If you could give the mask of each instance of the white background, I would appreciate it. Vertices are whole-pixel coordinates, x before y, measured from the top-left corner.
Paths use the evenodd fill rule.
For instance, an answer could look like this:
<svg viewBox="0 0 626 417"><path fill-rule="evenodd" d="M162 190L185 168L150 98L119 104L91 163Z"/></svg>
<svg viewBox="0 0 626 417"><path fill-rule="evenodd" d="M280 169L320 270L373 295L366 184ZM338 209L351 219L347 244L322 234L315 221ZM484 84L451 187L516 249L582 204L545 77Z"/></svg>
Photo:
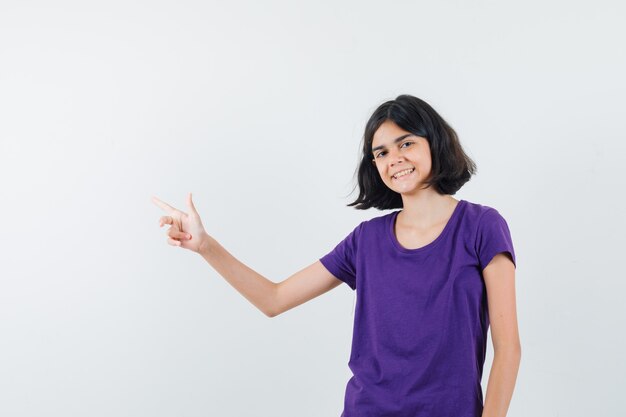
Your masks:
<svg viewBox="0 0 626 417"><path fill-rule="evenodd" d="M162 211L149 200L152 194L185 211L185 195L191 191L207 231L237 258L276 283L325 255L361 221L387 213L349 209L365 121L379 104L406 92L426 100L455 128L467 153L477 162L479 173L454 197L497 208L509 223L516 251L518 311L523 356L508 416L619 416L626 407L624 272L618 261L623 258L625 225L622 183L626 147L624 129L626 83L625 8L620 1L331 2L247 1L210 3L185 1L32 2L3 0L0 5L0 165L2 230L0 244L0 416L339 416L350 371L348 367L355 295L346 284L274 319L267 318L235 290L198 255L166 244L166 228L157 227ZM482 384L485 391L492 357L491 340Z"/></svg>

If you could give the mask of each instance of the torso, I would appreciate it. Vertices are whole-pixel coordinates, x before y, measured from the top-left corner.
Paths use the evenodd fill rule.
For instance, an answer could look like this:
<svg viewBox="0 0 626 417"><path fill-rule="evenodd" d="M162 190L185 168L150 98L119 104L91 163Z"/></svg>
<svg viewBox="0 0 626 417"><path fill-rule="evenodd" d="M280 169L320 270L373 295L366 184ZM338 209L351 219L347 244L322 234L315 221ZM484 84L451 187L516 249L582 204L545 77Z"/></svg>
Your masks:
<svg viewBox="0 0 626 417"><path fill-rule="evenodd" d="M513 250L506 224L499 214L488 207L461 200L454 209L437 210L441 215L430 224L416 228L416 221L400 217L395 228L396 212L379 216L361 223L329 253L321 259L329 271L356 290L351 356L347 364L354 375L346 384L344 416L388 415L453 416L480 417L483 410L481 380L487 347L489 324L486 286L481 271L493 251Z"/></svg>

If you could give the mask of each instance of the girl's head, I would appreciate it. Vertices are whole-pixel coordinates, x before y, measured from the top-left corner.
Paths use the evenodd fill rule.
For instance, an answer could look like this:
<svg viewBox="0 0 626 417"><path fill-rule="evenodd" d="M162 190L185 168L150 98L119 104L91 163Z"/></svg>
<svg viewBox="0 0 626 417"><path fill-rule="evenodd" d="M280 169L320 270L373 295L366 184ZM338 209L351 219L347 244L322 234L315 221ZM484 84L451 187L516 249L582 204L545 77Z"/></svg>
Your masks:
<svg viewBox="0 0 626 417"><path fill-rule="evenodd" d="M409 196L421 189L431 189L442 195L453 195L476 173L476 165L464 152L455 132L447 123L429 104L418 98L408 95L400 95L395 100L387 101L378 107L367 122L363 139L362 157L358 169L359 197L349 205L359 209L377 208L381 210L403 208L402 195ZM408 175L398 178L392 175L407 169L414 170Z"/></svg>

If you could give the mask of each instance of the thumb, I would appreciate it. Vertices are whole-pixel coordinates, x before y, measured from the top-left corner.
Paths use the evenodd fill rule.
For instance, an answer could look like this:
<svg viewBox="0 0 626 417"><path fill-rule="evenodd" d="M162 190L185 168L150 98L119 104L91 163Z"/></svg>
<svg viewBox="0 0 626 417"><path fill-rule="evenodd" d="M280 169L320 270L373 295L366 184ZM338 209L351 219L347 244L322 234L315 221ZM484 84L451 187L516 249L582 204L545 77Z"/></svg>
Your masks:
<svg viewBox="0 0 626 417"><path fill-rule="evenodd" d="M192 193L189 193L187 199L187 203L189 207L194 214L197 214L197 211L194 204L192 200Z"/></svg>

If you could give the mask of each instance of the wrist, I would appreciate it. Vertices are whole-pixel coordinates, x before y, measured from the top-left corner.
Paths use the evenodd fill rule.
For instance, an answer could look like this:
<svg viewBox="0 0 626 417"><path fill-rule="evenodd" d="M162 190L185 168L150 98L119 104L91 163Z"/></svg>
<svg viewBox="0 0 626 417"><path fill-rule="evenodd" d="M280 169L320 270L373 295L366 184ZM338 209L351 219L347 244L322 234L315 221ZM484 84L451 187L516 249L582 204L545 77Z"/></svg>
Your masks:
<svg viewBox="0 0 626 417"><path fill-rule="evenodd" d="M198 253L203 256L207 254L211 249L212 243L214 240L208 234L204 233L200 239L201 239L200 243L198 246Z"/></svg>

